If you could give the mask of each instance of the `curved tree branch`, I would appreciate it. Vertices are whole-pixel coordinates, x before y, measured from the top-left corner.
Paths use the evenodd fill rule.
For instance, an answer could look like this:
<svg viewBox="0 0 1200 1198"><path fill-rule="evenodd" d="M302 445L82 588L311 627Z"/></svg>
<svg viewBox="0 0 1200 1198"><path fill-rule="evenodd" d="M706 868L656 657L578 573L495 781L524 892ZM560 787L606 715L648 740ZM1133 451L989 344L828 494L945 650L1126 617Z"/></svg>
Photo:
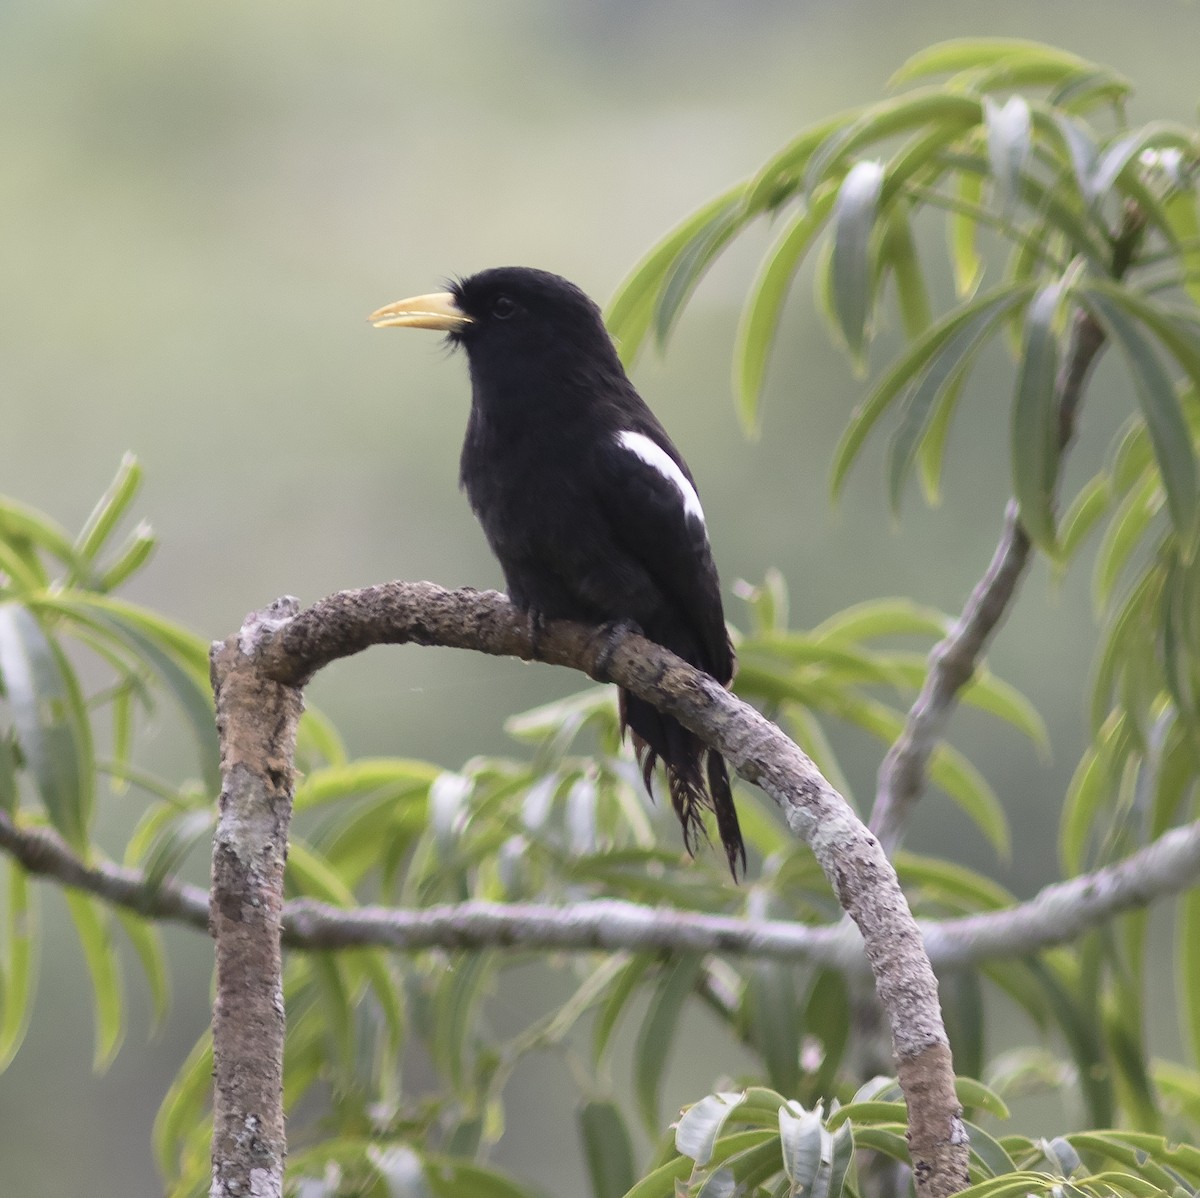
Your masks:
<svg viewBox="0 0 1200 1198"><path fill-rule="evenodd" d="M1010 500L1006 507L1002 535L988 567L950 631L931 651L926 679L909 712L904 729L881 763L870 826L890 854L900 846L911 810L924 791L929 760L940 741L961 690L971 679L984 651L1009 610L1031 559L1031 543L1020 523L1016 500ZM1086 379L1106 340L1102 328L1088 312L1079 312L1074 321L1068 351L1057 380L1060 454L1065 453L1074 431L1075 419Z"/></svg>
<svg viewBox="0 0 1200 1198"><path fill-rule="evenodd" d="M275 749L287 732L282 702L266 684L299 702L300 688L322 665L380 643L440 644L567 665L620 684L672 715L720 751L741 777L760 786L781 806L791 829L809 844L841 904L860 930L878 994L888 1016L899 1083L909 1102L909 1142L919 1194L937 1198L954 1193L967 1183L967 1141L954 1088L951 1056L938 1001L936 980L894 871L880 845L802 751L781 730L707 676L642 637L627 634L616 645L593 629L567 623L550 624L532 636L529 620L497 592L449 591L429 583L395 583L335 594L290 619L278 609L250 619L241 634L214 648L214 662L229 662L229 678L258 677L271 700L265 713L223 702L228 683L217 687L218 717L223 742L252 746L255 765L239 792L256 801L260 814L249 822L255 829L271 823L284 797L271 788L285 774L290 788L291 759L281 760ZM256 1108L237 1109L236 1103L220 1111L213 1161L222 1125L264 1118ZM266 919L261 928L278 949L281 927ZM222 1050L214 1038L219 1088ZM228 771L224 772L226 792L238 791ZM265 907L283 905L280 890ZM223 901L214 893L214 911Z"/></svg>
<svg viewBox="0 0 1200 1198"><path fill-rule="evenodd" d="M1031 544L1020 524L1016 501L1008 502L1001 539L987 569L948 635L933 648L926 680L909 713L903 731L884 758L878 773L876 796L869 824L890 854L900 846L908 816L925 789L928 762L940 739L963 686L970 680L985 649L1009 609L1029 563ZM1072 440L1086 380L1106 342L1104 330L1090 313L1080 308L1073 319L1067 348L1056 381L1058 417L1058 446L1060 462ZM1120 229L1113 239L1111 276L1119 281L1128 270L1145 229L1146 215L1133 203L1126 206Z"/></svg>

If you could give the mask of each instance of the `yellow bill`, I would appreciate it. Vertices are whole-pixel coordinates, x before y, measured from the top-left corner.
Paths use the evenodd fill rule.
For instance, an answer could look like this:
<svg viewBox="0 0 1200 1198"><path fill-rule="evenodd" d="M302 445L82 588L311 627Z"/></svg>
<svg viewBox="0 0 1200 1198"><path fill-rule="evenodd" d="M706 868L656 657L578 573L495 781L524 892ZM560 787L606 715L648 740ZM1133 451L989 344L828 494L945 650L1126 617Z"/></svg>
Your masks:
<svg viewBox="0 0 1200 1198"><path fill-rule="evenodd" d="M454 332L472 321L458 306L452 293L440 292L405 299L380 308L370 315L369 319L375 328L400 327L412 327Z"/></svg>

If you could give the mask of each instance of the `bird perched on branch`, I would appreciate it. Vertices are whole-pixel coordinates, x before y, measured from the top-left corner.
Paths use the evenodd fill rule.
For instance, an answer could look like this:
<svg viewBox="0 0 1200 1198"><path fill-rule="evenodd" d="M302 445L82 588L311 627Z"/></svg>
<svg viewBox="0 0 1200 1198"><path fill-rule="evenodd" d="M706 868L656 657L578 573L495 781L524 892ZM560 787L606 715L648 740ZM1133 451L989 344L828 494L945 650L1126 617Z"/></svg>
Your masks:
<svg viewBox="0 0 1200 1198"><path fill-rule="evenodd" d="M504 573L510 600L536 621L558 619L633 628L728 686L735 665L701 504L689 469L666 432L627 378L597 306L577 287L557 275L529 268L506 267L487 270L451 284L449 290L393 303L371 314L374 326L440 329L466 352L472 384L472 406L461 458L461 483ZM674 719L628 691L620 691L621 728L630 730L648 791L655 764L661 760L689 852L705 834L700 810L712 809L731 870L745 869L745 853L724 759Z"/></svg>

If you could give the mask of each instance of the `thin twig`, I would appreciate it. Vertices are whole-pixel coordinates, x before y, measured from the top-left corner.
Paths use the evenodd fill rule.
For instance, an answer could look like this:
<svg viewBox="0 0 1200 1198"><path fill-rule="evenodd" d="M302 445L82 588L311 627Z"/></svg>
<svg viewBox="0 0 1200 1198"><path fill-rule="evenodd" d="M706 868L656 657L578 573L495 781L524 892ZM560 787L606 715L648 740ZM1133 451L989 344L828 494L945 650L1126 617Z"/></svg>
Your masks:
<svg viewBox="0 0 1200 1198"><path fill-rule="evenodd" d="M295 899L282 908L283 944L296 951L376 946L406 953L432 948L479 948L609 952L647 950L700 952L817 964L850 973L867 971L861 940L850 925L812 926L783 921L716 915L608 899L583 901L564 907L536 903L514 904L473 901L414 909L367 906L347 909L310 899ZM1119 863L1046 887L1033 898L1011 908L962 917L917 921L932 965L939 970L1023 956L1073 940L1116 915L1182 892L1200 878L1200 821L1171 830ZM154 882L137 870L103 862L87 865L51 829L20 826L0 811L0 847L31 874L52 879L154 921L176 923L204 932L208 925L208 892L170 877Z"/></svg>

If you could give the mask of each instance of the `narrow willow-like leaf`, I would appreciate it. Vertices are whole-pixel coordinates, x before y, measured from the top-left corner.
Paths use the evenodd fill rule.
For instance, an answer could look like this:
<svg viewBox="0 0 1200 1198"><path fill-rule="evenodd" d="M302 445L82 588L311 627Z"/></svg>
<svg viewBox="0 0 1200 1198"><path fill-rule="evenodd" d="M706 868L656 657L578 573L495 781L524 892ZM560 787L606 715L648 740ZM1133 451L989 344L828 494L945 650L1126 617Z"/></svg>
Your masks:
<svg viewBox="0 0 1200 1198"><path fill-rule="evenodd" d="M592 1051L594 1060L598 1065L603 1057L614 1029L641 981L654 962L654 955L642 953L631 957L627 965L618 975L597 1015L593 1029Z"/></svg>
<svg viewBox="0 0 1200 1198"><path fill-rule="evenodd" d="M795 1192L805 1192L810 1191L822 1160L822 1148L823 1130L819 1114L815 1111L794 1114L786 1105L779 1108L778 1117L784 1170Z"/></svg>
<svg viewBox="0 0 1200 1198"><path fill-rule="evenodd" d="M211 690L208 680L207 653L199 640L155 614L113 597L72 592L38 599L37 607L56 612L94 628L127 645L152 668L183 711L193 735L204 783L214 795L220 791L220 775Z"/></svg>
<svg viewBox="0 0 1200 1198"><path fill-rule="evenodd" d="M896 869L906 887L919 888L926 899L940 905L946 905L961 913L1004 909L1013 905L1017 900L1007 889L983 875L967 867L938 858L922 856L905 850L896 854Z"/></svg>
<svg viewBox="0 0 1200 1198"><path fill-rule="evenodd" d="M989 97L984 99L983 109L987 132L988 155L1001 214L1010 213L1019 195L1021 179L1030 153L1032 126L1028 103L1020 95L1012 95L1002 104L998 104Z"/></svg>
<svg viewBox="0 0 1200 1198"><path fill-rule="evenodd" d="M964 364L951 378L945 387L935 405L927 423L927 429L917 449L917 457L921 487L926 501L931 507L940 503L942 470L945 458L945 448L953 418L970 372Z"/></svg>
<svg viewBox="0 0 1200 1198"><path fill-rule="evenodd" d="M972 1164L987 1177L1001 1177L1015 1172L1015 1162L1000 1142L977 1125L969 1120L965 1122L970 1141Z"/></svg>
<svg viewBox="0 0 1200 1198"><path fill-rule="evenodd" d="M740 183L701 207L656 244L634 268L618 288L606 311L606 322L620 348L622 359L627 365L634 359L653 323L657 299L667 275L682 249L691 242L698 232L740 200L745 185Z"/></svg>
<svg viewBox="0 0 1200 1198"><path fill-rule="evenodd" d="M893 510L898 512L902 490L911 474L919 446L925 437L938 404L948 389L962 380L974 357L1003 313L1003 309L988 309L978 314L959 329L930 361L923 374L910 390L904 403L904 411L889 450L887 474L889 498Z"/></svg>
<svg viewBox="0 0 1200 1198"><path fill-rule="evenodd" d="M977 247L978 222L973 213L981 208L984 182L982 174L963 170L957 173L956 190L960 204L949 216L947 228L956 294L961 301L974 297L984 272L984 263Z"/></svg>
<svg viewBox="0 0 1200 1198"><path fill-rule="evenodd" d="M1066 76L1092 65L1080 57L1033 40L1004 38L964 38L942 41L910 57L890 78L889 86L894 87L920 78L981 67L991 67L1003 61L1019 63L1032 62L1057 65Z"/></svg>
<svg viewBox="0 0 1200 1198"><path fill-rule="evenodd" d="M1062 111L1052 111L1051 115L1053 127L1057 130L1066 148L1080 195L1090 202L1094 192L1093 182L1099 155L1099 150L1088 126Z"/></svg>
<svg viewBox="0 0 1200 1198"><path fill-rule="evenodd" d="M787 962L759 961L748 966L743 1002L746 1025L758 1048L771 1086L786 1094L796 1093L800 1083L799 1051L801 1032L800 1014L797 1003L797 989L794 971Z"/></svg>
<svg viewBox="0 0 1200 1198"><path fill-rule="evenodd" d="M1200 1067L1200 888L1193 888L1184 892L1177 904L1175 939L1175 975L1181 1034L1194 1067Z"/></svg>
<svg viewBox="0 0 1200 1198"><path fill-rule="evenodd" d="M636 1178L632 1143L620 1108L614 1102L597 1100L585 1103L579 1110L578 1121L593 1198L620 1198L635 1184Z"/></svg>
<svg viewBox="0 0 1200 1198"><path fill-rule="evenodd" d="M821 1063L808 1081L809 1091L815 1101L832 1096L839 1069L850 1038L850 1023L851 1001L844 977L834 969L821 969L816 972L804 1002L801 1023L806 1035L819 1039L822 1051Z"/></svg>
<svg viewBox="0 0 1200 1198"><path fill-rule="evenodd" d="M1200 305L1200 215L1197 210L1197 196L1193 187L1174 189L1167 197L1164 205L1167 219L1174 232L1176 241L1180 248L1179 259L1184 269L1184 288L1193 305Z"/></svg>
<svg viewBox="0 0 1200 1198"><path fill-rule="evenodd" d="M1196 314L1190 307L1165 305L1129 288L1100 279L1089 280L1087 290L1105 298L1124 309L1133 320L1146 326L1170 353L1188 376L1194 387L1200 388L1200 331L1195 324Z"/></svg>
<svg viewBox="0 0 1200 1198"><path fill-rule="evenodd" d="M152 1136L153 1155L160 1174L170 1183L180 1179L180 1157L186 1143L197 1127L203 1128L213 1073L213 1055L211 1031L206 1030L191 1050L176 1074L156 1114Z"/></svg>
<svg viewBox="0 0 1200 1198"><path fill-rule="evenodd" d="M743 428L748 434L756 435L759 427L759 408L768 359L778 326L784 303L795 274L813 239L824 225L833 206L836 193L830 188L813 197L813 201L789 222L764 259L739 322L734 352L734 387L738 412Z"/></svg>
<svg viewBox="0 0 1200 1198"><path fill-rule="evenodd" d="M853 463L870 431L903 390L917 379L935 356L962 327L993 308L998 316L1015 307L1030 296L1035 288L1028 284L1006 284L990 291L954 311L937 323L893 365L867 399L855 409L837 448L831 472L831 488L834 495L838 494L849 468Z"/></svg>
<svg viewBox="0 0 1200 1198"><path fill-rule="evenodd" d="M906 334L910 340L916 340L926 331L932 320L930 301L912 233L908 203L897 203L891 207L886 216L881 254L892 271L902 320Z"/></svg>
<svg viewBox="0 0 1200 1198"><path fill-rule="evenodd" d="M746 214L741 204L732 204L682 248L667 274L655 308L654 327L656 337L660 345L665 344L685 304L719 253L745 224Z"/></svg>
<svg viewBox="0 0 1200 1198"><path fill-rule="evenodd" d="M124 1005L122 979L110 933L107 914L96 901L81 892L66 890L63 896L76 929L92 984L94 1005L95 1045L93 1068L100 1072L110 1064L120 1045L124 1028Z"/></svg>
<svg viewBox="0 0 1200 1198"><path fill-rule="evenodd" d="M20 548L28 566L37 572L44 586L50 579L38 559L38 553L50 554L71 570L86 574L86 563L79 561L71 538L61 526L46 516L7 497L0 496L0 540Z"/></svg>
<svg viewBox="0 0 1200 1198"><path fill-rule="evenodd" d="M810 635L815 640L826 640L846 644L855 644L881 637L906 636L911 635L941 638L948 630L950 622L947 616L933 608L917 604L908 599L880 599L854 604L828 617L813 629Z"/></svg>
<svg viewBox="0 0 1200 1198"><path fill-rule="evenodd" d="M685 1110L676 1124L674 1141L677 1152L692 1159L699 1165L707 1165L712 1158L716 1143L728 1119L743 1102L744 1094L735 1092L718 1092L705 1097Z"/></svg>
<svg viewBox="0 0 1200 1198"><path fill-rule="evenodd" d="M133 946L147 981L151 997L155 1028L160 1030L165 1020L170 1006L170 982L166 966L166 960L160 932L153 923L121 908L115 908L114 912Z"/></svg>
<svg viewBox="0 0 1200 1198"><path fill-rule="evenodd" d="M1192 152L1191 141L1188 133L1161 122L1153 122L1133 132L1117 138L1108 145L1101 154L1092 177L1088 198L1094 204L1103 200L1123 171L1136 156L1149 146L1178 148L1187 152Z"/></svg>
<svg viewBox="0 0 1200 1198"><path fill-rule="evenodd" d="M1080 490L1061 518L1059 532L1059 560L1064 566L1076 554L1091 532L1110 508L1112 499L1109 480L1105 474L1098 474L1088 481Z"/></svg>
<svg viewBox="0 0 1200 1198"><path fill-rule="evenodd" d="M956 1068L970 1075L981 1073L984 1067L986 1052L982 989L978 972L968 968L940 972L939 984L947 1030Z"/></svg>
<svg viewBox="0 0 1200 1198"><path fill-rule="evenodd" d="M24 1040L33 1008L38 972L39 931L36 898L25 870L11 859L7 865L8 880L5 906L2 945L6 953L0 967L0 1070L6 1069Z"/></svg>
<svg viewBox="0 0 1200 1198"><path fill-rule="evenodd" d="M1134 550L1144 541L1147 527L1162 507L1162 498L1157 477L1151 474L1141 485L1130 492L1119 506L1107 528L1098 550L1093 574L1092 597L1097 612L1104 612L1112 600L1115 588Z"/></svg>
<svg viewBox="0 0 1200 1198"><path fill-rule="evenodd" d="M48 638L35 616L26 607L8 602L0 605L0 673L21 751L51 821L67 842L79 852L86 852L93 800L94 776L90 725L76 678L58 647Z"/></svg>
<svg viewBox="0 0 1200 1198"><path fill-rule="evenodd" d="M1105 724L1113 691L1118 677L1138 636L1148 625L1153 626L1164 583L1165 571L1160 567L1152 567L1134 584L1124 604L1109 621L1095 670L1090 710L1092 728L1099 730Z"/></svg>
<svg viewBox="0 0 1200 1198"><path fill-rule="evenodd" d="M1106 1059L1103 1042L1086 996L1077 995L1054 966L1043 960L1031 959L1029 965L1045 989L1054 1017L1066 1040L1079 1073L1080 1088L1086 1104L1088 1120L1095 1126L1108 1126L1113 1118L1113 1098L1110 1067Z"/></svg>
<svg viewBox="0 0 1200 1198"><path fill-rule="evenodd" d="M776 208L802 191L802 177L813 154L842 129L852 126L867 110L867 106L859 106L837 114L802 131L767 161L749 183L745 198L747 209L755 213L768 209Z"/></svg>
<svg viewBox="0 0 1200 1198"><path fill-rule="evenodd" d="M639 1031L635 1056L635 1091L639 1110L648 1128L657 1128L660 1088L665 1065L679 1025L685 1001L692 993L702 960L694 955L685 955L678 958L665 974Z"/></svg>
<svg viewBox="0 0 1200 1198"><path fill-rule="evenodd" d="M1021 525L1034 543L1053 555L1057 548L1053 504L1059 457L1059 417L1056 388L1058 356L1057 321L1067 283L1062 278L1039 289L1025 313L1023 348L1013 407L1011 451L1014 493L1020 508Z"/></svg>
<svg viewBox="0 0 1200 1198"><path fill-rule="evenodd" d="M836 128L812 155L806 167L805 188L811 194L822 181L840 174L839 167L860 149L910 130L930 126L960 130L980 122L982 110L979 99L937 87L921 89L869 106L853 123Z"/></svg>
<svg viewBox="0 0 1200 1198"><path fill-rule="evenodd" d="M440 982L434 1001L436 1016L432 1050L439 1072L447 1078L456 1093L469 1098L471 1089L467 1075L468 1065L475 1055L475 1026L478 1007L493 973L493 953L460 953Z"/></svg>
<svg viewBox="0 0 1200 1198"><path fill-rule="evenodd" d="M1167 505L1175 528L1185 543L1189 543L1196 528L1200 497L1197 486L1197 468L1192 438L1173 385L1151 344L1119 305L1093 288L1082 297L1084 301L1124 351L1134 378L1136 393L1148 428L1167 497Z"/></svg>
<svg viewBox="0 0 1200 1198"><path fill-rule="evenodd" d="M123 458L113 481L87 519L76 541L75 549L80 561L92 565L117 524L125 513L140 489L142 478L141 468L134 455L127 453ZM68 582L78 581L74 576L70 576Z"/></svg>
<svg viewBox="0 0 1200 1198"><path fill-rule="evenodd" d="M118 550L109 564L104 568L94 585L98 591L107 593L117 588L146 564L157 546L157 540L149 523L144 521L138 524L122 547Z"/></svg>
<svg viewBox="0 0 1200 1198"><path fill-rule="evenodd" d="M977 826L1002 859L1007 859L1011 852L1011 834L1004 809L992 788L970 762L956 750L942 743L931 758L929 774L930 780L947 794Z"/></svg>
<svg viewBox="0 0 1200 1198"><path fill-rule="evenodd" d="M858 361L863 357L871 297L871 270L868 246L876 221L884 173L882 164L876 161L861 161L852 166L838 192L832 215L834 234L831 264L835 315L850 352Z"/></svg>

